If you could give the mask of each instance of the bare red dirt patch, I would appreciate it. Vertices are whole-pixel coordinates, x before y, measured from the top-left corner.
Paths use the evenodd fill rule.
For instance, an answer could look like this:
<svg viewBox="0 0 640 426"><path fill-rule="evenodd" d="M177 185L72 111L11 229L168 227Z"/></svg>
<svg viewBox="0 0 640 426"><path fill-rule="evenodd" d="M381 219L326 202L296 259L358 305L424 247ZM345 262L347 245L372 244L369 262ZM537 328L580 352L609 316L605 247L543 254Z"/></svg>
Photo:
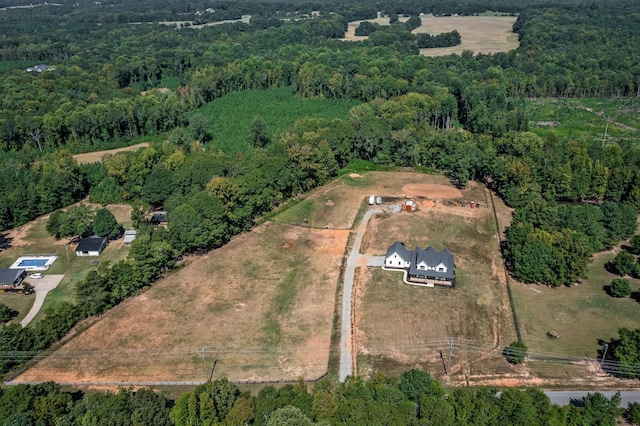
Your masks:
<svg viewBox="0 0 640 426"><path fill-rule="evenodd" d="M463 197L461 191L452 186L436 184L407 184L402 187L402 190L406 195L420 197L442 199L454 199Z"/></svg>

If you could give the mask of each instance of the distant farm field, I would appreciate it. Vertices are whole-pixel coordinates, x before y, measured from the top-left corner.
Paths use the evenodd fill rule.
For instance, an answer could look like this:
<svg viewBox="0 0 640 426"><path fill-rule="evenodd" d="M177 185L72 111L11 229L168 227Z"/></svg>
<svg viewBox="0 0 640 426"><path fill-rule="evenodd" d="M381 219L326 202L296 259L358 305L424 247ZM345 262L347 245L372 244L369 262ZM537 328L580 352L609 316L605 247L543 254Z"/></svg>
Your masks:
<svg viewBox="0 0 640 426"><path fill-rule="evenodd" d="M483 375L489 372L511 372L511 368L499 355L499 348L510 343L516 336L510 309L494 219L484 186L473 184L452 200L457 201L488 203L479 208L452 206L446 198L422 201L417 212L379 215L370 220L363 244L365 253L372 255L384 255L388 246L397 240L405 243L407 248L432 246L439 250L447 248L454 254L456 267L456 288L430 288L406 285L402 281L402 274L374 268L361 268L356 284L356 345L358 352L358 373L367 375L375 371L397 373L411 366L420 365L438 376L444 374L440 351L448 352L451 336L475 347L476 352L460 347L455 353L451 366L452 373L473 376Z"/></svg>
<svg viewBox="0 0 640 426"><path fill-rule="evenodd" d="M256 116L260 116L266 124L266 131L272 140L277 140L286 129L294 125L297 120L306 118L341 119L346 118L348 111L361 102L349 100L321 99L304 99L295 97L291 87L285 87L262 90L248 90L232 93L219 98L207 104L196 112L203 114L208 122L212 139L209 144L227 153L246 152L251 149L251 124Z"/></svg>
<svg viewBox="0 0 640 426"><path fill-rule="evenodd" d="M425 15L421 16L422 25L411 32L416 33L427 33L433 35L456 30L461 34L461 44L457 46L442 48L421 49L420 54L427 56L444 56L452 54L460 54L466 50L471 51L475 54L480 53L488 53L505 52L515 49L519 46L518 35L512 32L512 28L517 18L510 16L478 16L434 17ZM355 36L355 30L362 21L349 22L348 30L344 40L363 40L368 37ZM389 18L379 18L372 20L366 20L389 26ZM409 18L402 18L403 21Z"/></svg>

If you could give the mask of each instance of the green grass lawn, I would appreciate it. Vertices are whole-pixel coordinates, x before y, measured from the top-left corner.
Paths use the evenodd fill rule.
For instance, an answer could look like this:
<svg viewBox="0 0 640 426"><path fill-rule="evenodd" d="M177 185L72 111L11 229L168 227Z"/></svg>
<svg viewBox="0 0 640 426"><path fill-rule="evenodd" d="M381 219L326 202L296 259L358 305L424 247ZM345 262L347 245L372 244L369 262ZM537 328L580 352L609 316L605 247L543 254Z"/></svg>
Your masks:
<svg viewBox="0 0 640 426"><path fill-rule="evenodd" d="M543 137L552 132L561 137L568 137L574 139L584 139L588 142L603 141L605 128L607 133L606 141L638 140L640 127L640 100L635 98L613 99L574 99L540 98L527 100L527 110L529 114L530 130ZM553 127L543 124L544 123L553 123ZM610 122L607 128L607 118Z"/></svg>
<svg viewBox="0 0 640 426"><path fill-rule="evenodd" d="M209 144L228 153L247 152L252 149L250 142L250 127L254 117L261 116L265 123L267 132L272 140L277 140L285 130L295 124L297 120L310 117L328 119L345 118L352 107L360 103L356 101L352 101L321 99L303 99L294 96L293 87L286 87L264 90L249 90L232 93L212 101L196 112L204 115L208 121L212 140Z"/></svg>
<svg viewBox="0 0 640 426"><path fill-rule="evenodd" d="M616 334L619 327L640 328L640 303L631 298L620 299L609 296L603 288L617 276L606 271L603 265L615 257L615 253L602 253L596 255L588 270L588 278L576 286L555 288L539 285L526 285L515 283L512 288L514 300L521 327L523 339L531 350L575 356L595 356L599 347L598 338L607 341ZM630 279L633 291L638 291L640 287L638 280ZM547 337L548 331L554 331L560 335L559 340Z"/></svg>
<svg viewBox="0 0 640 426"><path fill-rule="evenodd" d="M121 241L110 242L101 255L97 257L75 257L75 246L66 247L63 243L58 242L46 233L46 220L38 219L33 224L24 238L29 244L12 246L0 252L0 267L9 267L19 256L38 254L55 254L59 257L44 274L64 274L65 276L58 286L48 294L42 309L36 318L36 322L40 319L46 309L61 302L72 300L74 284L85 277L89 270L95 267L90 264L96 260L102 263L107 261L116 262L126 257L129 249L122 245ZM16 303L15 294L7 293L0 293L0 303L4 303L20 312L20 319L24 317L34 302L26 303L21 301L15 308L11 303Z"/></svg>
<svg viewBox="0 0 640 426"><path fill-rule="evenodd" d="M8 292L2 292L0 295L0 302L6 305L10 308L15 310L19 312L18 316L14 318L11 322L15 323L19 323L27 314L30 310L35 300L35 294L27 295L23 295L22 293Z"/></svg>

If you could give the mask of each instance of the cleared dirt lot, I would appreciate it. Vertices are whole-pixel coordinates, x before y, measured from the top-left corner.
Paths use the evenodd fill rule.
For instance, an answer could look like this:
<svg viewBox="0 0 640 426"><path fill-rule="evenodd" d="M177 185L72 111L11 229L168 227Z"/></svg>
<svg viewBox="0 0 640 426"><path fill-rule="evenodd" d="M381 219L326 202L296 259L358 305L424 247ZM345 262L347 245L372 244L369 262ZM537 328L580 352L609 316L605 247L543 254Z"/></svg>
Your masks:
<svg viewBox="0 0 640 426"><path fill-rule="evenodd" d="M517 18L506 16L473 16L441 17L421 16L422 25L411 32L416 33L427 33L433 35L456 30L461 34L461 44L457 46L442 48L421 49L420 54L427 56L445 56L453 53L460 54L466 50L476 53L487 53L505 52L515 49L519 46L518 37L511 29ZM355 36L355 30L362 21L353 21L348 24L348 31L343 40L365 40L367 36ZM368 21L385 25L389 25L389 18L380 18ZM401 18L402 22L409 18Z"/></svg>

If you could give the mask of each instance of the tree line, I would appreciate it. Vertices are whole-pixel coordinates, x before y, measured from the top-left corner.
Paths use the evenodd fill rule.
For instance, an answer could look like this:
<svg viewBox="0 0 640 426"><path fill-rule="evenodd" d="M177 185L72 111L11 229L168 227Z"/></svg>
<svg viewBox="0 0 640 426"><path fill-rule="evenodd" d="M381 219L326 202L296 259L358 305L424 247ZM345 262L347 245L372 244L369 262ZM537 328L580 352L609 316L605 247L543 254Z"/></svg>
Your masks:
<svg viewBox="0 0 640 426"><path fill-rule="evenodd" d="M6 425L22 425L61 426L82 424L101 425L162 425L186 426L219 424L224 425L332 425L337 424L364 425L487 425L584 425L613 426L621 416L632 424L640 424L640 404L632 404L627 408L619 408L620 394L609 399L598 393L591 393L570 405L561 407L552 404L547 396L537 389L505 389L501 393L489 388L458 388L446 396L443 385L421 369L404 371L400 377L389 377L375 372L369 380L349 376L344 383L335 383L327 379L315 383L311 392L301 377L297 383L277 388L266 386L255 396L239 390L237 386L224 378L208 382L189 392L184 392L175 402L149 389L121 389L116 392L68 392L53 383L13 386L0 389L0 420Z"/></svg>
<svg viewBox="0 0 640 426"><path fill-rule="evenodd" d="M588 7L579 6L531 8L520 14L514 28L519 35L521 46L513 52L474 56L471 52L439 58L419 57L415 36L405 24L388 26L375 31L366 41L349 43L335 40L345 34L347 17L337 14L326 14L314 19L292 20L276 25L254 24L227 24L180 32L165 26L106 26L79 33L72 30L52 28L44 40L35 35L8 34L0 46L0 57L6 60L50 61L55 70L41 73L26 73L23 68L7 71L0 110L0 142L3 151L31 149L51 151L64 146L75 152L94 150L137 136L159 134L184 125L187 112L216 97L237 90L294 85L301 96L371 100L378 97L386 99L411 92L431 94L444 87L457 99L457 121L471 131L499 134L512 127L505 127L503 118L494 126L495 118L519 112L508 100L528 96L637 96L640 91L637 63L639 54L632 47L639 35L633 12L638 7L621 0L605 8L594 2ZM173 93L152 92L143 97L139 92L169 84ZM54 88L58 96L49 95Z"/></svg>

